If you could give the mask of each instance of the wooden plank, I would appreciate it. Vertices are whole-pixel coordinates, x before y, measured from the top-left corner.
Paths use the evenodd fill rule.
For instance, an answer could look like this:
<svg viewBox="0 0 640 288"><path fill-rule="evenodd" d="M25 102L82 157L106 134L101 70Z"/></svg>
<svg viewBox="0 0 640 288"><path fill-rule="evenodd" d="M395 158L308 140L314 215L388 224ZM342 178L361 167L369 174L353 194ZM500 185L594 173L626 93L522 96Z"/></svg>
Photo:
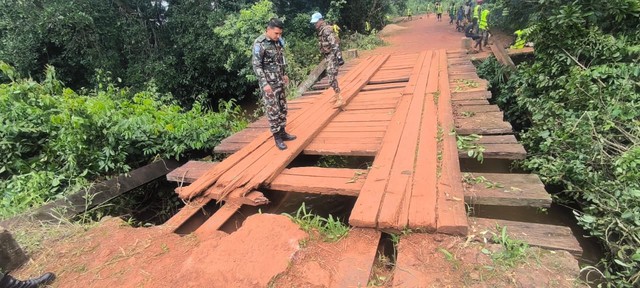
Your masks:
<svg viewBox="0 0 640 288"><path fill-rule="evenodd" d="M457 150L455 135L445 132L453 130L454 126L451 97L449 86L449 81L446 66L446 54L444 50L441 50L439 59L441 66L439 88L441 93L438 102L438 120L443 131L442 151L441 172L437 187L437 213L438 217L437 222L437 232L457 235L467 235L468 227L464 202L464 193Z"/></svg>
<svg viewBox="0 0 640 288"><path fill-rule="evenodd" d="M382 138L386 131L365 132L347 131L328 131L327 132L325 128L322 132L320 132L316 138Z"/></svg>
<svg viewBox="0 0 640 288"><path fill-rule="evenodd" d="M521 160L526 158L526 152L524 148L521 144L498 144L492 143L490 144L481 144L484 148L483 157L486 159L498 159L517 160ZM469 158L467 151L459 151L459 158Z"/></svg>
<svg viewBox="0 0 640 288"><path fill-rule="evenodd" d="M336 273L332 275L330 287L366 287L368 282L377 251L379 240L381 236L381 232L373 229L359 228L352 228L346 238L339 241L350 251L338 257L338 265L332 269L335 269Z"/></svg>
<svg viewBox="0 0 640 288"><path fill-rule="evenodd" d="M486 98L482 98L484 99L463 99L455 101L456 105L465 106L486 105L490 105ZM479 91L474 91L477 92Z"/></svg>
<svg viewBox="0 0 640 288"><path fill-rule="evenodd" d="M339 195L357 197L366 177L354 176L350 179L331 177L325 177L302 175L293 175L281 174L268 185L270 190L301 193L307 193L323 195Z"/></svg>
<svg viewBox="0 0 640 288"><path fill-rule="evenodd" d="M493 237L493 233L497 233L496 226L505 227L509 236L515 239L523 241L532 246L553 250L564 250L569 252L578 257L582 256L583 250L569 227L543 224L530 223L502 220L494 219L472 218L471 222L473 227L474 235L480 239L490 241Z"/></svg>
<svg viewBox="0 0 640 288"><path fill-rule="evenodd" d="M412 189L406 189L414 172L414 164L415 160L421 121L425 99L425 94L426 84L429 74L423 71L430 66L423 66L421 73L424 80L419 79L416 89L412 95L411 103L407 115L398 147L389 176L389 180L382 200L378 215L377 222L378 228L404 228L408 223L399 223L399 218L403 201L409 201L411 196L404 198Z"/></svg>
<svg viewBox="0 0 640 288"><path fill-rule="evenodd" d="M436 228L436 208L437 196L436 192L437 178L437 142L436 144L438 122L437 115L438 113L434 97L434 93L438 90L438 76L436 72L435 82L432 74L428 83L426 91L428 95L427 99L424 103L423 114L415 168L415 175L418 175L412 179L411 193L408 211L408 227L415 230L434 232ZM432 59L432 66L440 62L436 59Z"/></svg>
<svg viewBox="0 0 640 288"><path fill-rule="evenodd" d="M378 215L378 228L389 228L402 229L408 225L409 217L409 211L412 189L412 181L414 173L414 166L417 153L418 143L424 110L424 104L427 100L426 93L429 82L433 82L437 83L438 63L435 53L431 52L425 55L425 60L417 64L422 66L414 91L412 95L412 99L398 148L389 177L389 181L380 208ZM435 149L435 138L431 139L421 139L425 142L432 142L432 148ZM430 96L429 101L434 101ZM432 61L435 57L436 61ZM419 175L422 177L427 175Z"/></svg>
<svg viewBox="0 0 640 288"><path fill-rule="evenodd" d="M498 112L502 110L496 105L484 105L466 106L456 105L454 101L454 105L456 113L464 113L462 112L473 113L494 112Z"/></svg>
<svg viewBox="0 0 640 288"><path fill-rule="evenodd" d="M304 154L309 155L328 155L351 156L375 156L379 150L380 144L378 143L374 143L348 144L337 146L333 144L327 143L319 143L311 142L303 151Z"/></svg>
<svg viewBox="0 0 640 288"><path fill-rule="evenodd" d="M508 68L512 70L513 70L517 69L514 63L508 54L506 50L502 46L497 43L492 43L494 44L490 45L491 50L498 61L500 63Z"/></svg>
<svg viewBox="0 0 640 288"><path fill-rule="evenodd" d="M512 127L510 123L503 121L502 117L496 116L499 114L487 113L476 113L473 117L463 118L456 118L455 121L456 129L457 133L462 135L475 134L487 135L494 134L509 134L513 133Z"/></svg>
<svg viewBox="0 0 640 288"><path fill-rule="evenodd" d="M422 63L426 57L426 52L422 52L418 61L419 65L415 66L410 79L405 89L406 92L400 101L391 121L382 143L383 143L375 159L358 198L352 211L349 221L352 226L361 227L377 227L377 220L378 210L380 206L391 169L393 160L396 154L402 133L408 111L410 107L411 97L422 68Z"/></svg>
<svg viewBox="0 0 640 288"><path fill-rule="evenodd" d="M360 91L372 91L385 90L405 87L406 83L406 82L395 83L391 82L393 83L383 84L367 85Z"/></svg>
<svg viewBox="0 0 640 288"><path fill-rule="evenodd" d="M516 144L519 142L518 141L514 135L484 135L477 141L474 143L481 144Z"/></svg>
<svg viewBox="0 0 640 288"><path fill-rule="evenodd" d="M475 91L453 92L452 95L452 100L454 101L471 100L484 100L489 99L493 96L492 95L490 91L485 90L483 91Z"/></svg>
<svg viewBox="0 0 640 288"><path fill-rule="evenodd" d="M351 144L376 144L381 143L383 137L379 137L373 138L374 137L360 138L335 137L333 138L315 137L312 143L326 143L334 145Z"/></svg>
<svg viewBox="0 0 640 288"><path fill-rule="evenodd" d="M241 206L236 204L226 203L200 226L194 233L201 239L205 239L216 232L239 210Z"/></svg>
<svg viewBox="0 0 640 288"><path fill-rule="evenodd" d="M193 183L197 179L203 175L212 168L220 162L194 161L192 160L174 170L166 175L166 179L169 181L181 183Z"/></svg>
<svg viewBox="0 0 640 288"><path fill-rule="evenodd" d="M545 189L544 185L538 176L534 174L491 173L484 173L474 172L472 173L465 173L465 201L471 205L513 206L526 207L550 207L552 200L550 195Z"/></svg>
<svg viewBox="0 0 640 288"><path fill-rule="evenodd" d="M167 159L165 160L160 160L134 170L126 174L119 175L103 182L96 183L87 189L83 189L76 193L68 195L61 199L46 204L29 214L28 218L41 221L52 221L59 222L61 218L69 219L87 210L107 202L123 194L154 180L164 176L169 172L180 166L180 163L174 160ZM16 217L16 221L20 221L20 217ZM10 218L6 223L13 222Z"/></svg>

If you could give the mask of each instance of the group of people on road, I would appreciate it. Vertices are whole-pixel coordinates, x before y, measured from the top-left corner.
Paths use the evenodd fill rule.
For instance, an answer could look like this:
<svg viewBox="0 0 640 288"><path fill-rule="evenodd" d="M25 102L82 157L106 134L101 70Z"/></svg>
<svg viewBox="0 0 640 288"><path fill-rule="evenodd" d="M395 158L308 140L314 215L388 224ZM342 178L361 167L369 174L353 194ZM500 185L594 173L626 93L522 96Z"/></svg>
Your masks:
<svg viewBox="0 0 640 288"><path fill-rule="evenodd" d="M287 101L285 93L285 86L290 82L285 70L286 62L284 51L285 42L282 37L284 25L280 19L273 18L267 23L265 32L254 41L252 55L252 67L258 79L260 91L270 128L276 147L282 151L288 148L284 142L294 140L298 137L286 132L287 114ZM320 53L322 54L327 65L326 72L329 79L329 84L334 92L332 99L333 107L342 109L344 105L340 92L341 92L337 79L338 67L344 64L336 26L326 22L321 13L317 12L311 15L310 22L315 28L318 39Z"/></svg>

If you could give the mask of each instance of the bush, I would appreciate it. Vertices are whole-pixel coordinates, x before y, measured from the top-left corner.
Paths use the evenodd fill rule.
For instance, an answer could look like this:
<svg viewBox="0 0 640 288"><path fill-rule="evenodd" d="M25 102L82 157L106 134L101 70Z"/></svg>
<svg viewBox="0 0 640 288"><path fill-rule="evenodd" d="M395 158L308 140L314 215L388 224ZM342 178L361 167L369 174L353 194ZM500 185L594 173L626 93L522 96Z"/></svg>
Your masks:
<svg viewBox="0 0 640 288"><path fill-rule="evenodd" d="M530 154L523 167L537 172L546 183L559 184L566 188L557 196L560 201L577 202L583 210L575 213L579 222L590 234L601 240L607 254L602 261L607 287L637 287L640 283L640 189L640 81L639 49L640 33L637 17L640 13L640 2L624 0L611 2L572 1L551 0L540 2L537 7L540 19L530 24L535 24L531 37L535 45L535 62L528 64L520 65L507 82L501 84L497 101L512 119L519 119L525 129L520 138ZM495 64L487 62L479 69L489 74L493 84L500 83Z"/></svg>
<svg viewBox="0 0 640 288"><path fill-rule="evenodd" d="M232 102L222 102L219 113L209 112L197 101L189 111L184 111L175 104L171 96L157 93L152 85L144 91L131 93L126 89L117 88L110 84L102 84L95 90L78 93L64 86L56 79L54 68L48 67L45 79L40 83L27 79L17 79L15 70L0 61L2 73L13 78L10 83L0 85L0 192L0 217L6 217L32 206L38 205L61 194L71 192L89 179L126 172L156 157L165 158L179 158L192 151L212 148L222 139L232 132L243 128L246 122L240 118L240 109Z"/></svg>

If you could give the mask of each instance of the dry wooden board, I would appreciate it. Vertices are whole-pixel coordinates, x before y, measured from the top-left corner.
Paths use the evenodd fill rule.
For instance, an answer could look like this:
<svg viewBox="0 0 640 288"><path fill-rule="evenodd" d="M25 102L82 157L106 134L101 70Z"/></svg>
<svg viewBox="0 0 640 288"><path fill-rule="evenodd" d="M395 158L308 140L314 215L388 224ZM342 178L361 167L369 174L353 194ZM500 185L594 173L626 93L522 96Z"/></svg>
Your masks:
<svg viewBox="0 0 640 288"><path fill-rule="evenodd" d="M365 86L361 91L385 91L390 89L401 88L405 86L407 82L400 82L398 83L378 84Z"/></svg>
<svg viewBox="0 0 640 288"><path fill-rule="evenodd" d="M486 159L498 159L517 160L521 160L526 158L526 152L524 148L521 144L515 143L517 144L480 144L484 147L483 156ZM459 151L459 158L470 158L466 152L467 151Z"/></svg>
<svg viewBox="0 0 640 288"><path fill-rule="evenodd" d="M520 222L492 219L472 218L472 222L473 232L476 237L481 238L483 232L487 231L497 233L496 226L505 227L510 237L523 241L532 246L540 247L552 250L565 250L579 257L584 252L569 227L563 226L558 226L542 224ZM489 241L492 237L489 232L485 234Z"/></svg>
<svg viewBox="0 0 640 288"><path fill-rule="evenodd" d="M384 121L388 121L392 119L392 115L385 113L370 114L362 115L355 114L341 113L332 120L338 122L367 122Z"/></svg>
<svg viewBox="0 0 640 288"><path fill-rule="evenodd" d="M331 125L332 124L329 125L323 129L321 133L330 132L340 132L344 133L361 132L377 132L382 133L386 132L386 125L382 126L341 126Z"/></svg>
<svg viewBox="0 0 640 288"><path fill-rule="evenodd" d="M379 149L380 145L379 143L357 144L342 145L338 146L328 143L312 143L306 147L303 151L304 154L309 155L328 155L351 156L375 156Z"/></svg>
<svg viewBox="0 0 640 288"><path fill-rule="evenodd" d="M474 117L466 118L456 118L455 121L456 129L457 133L462 135L475 134L485 135L492 134L509 134L513 133L511 124L507 122L502 120L502 117L497 117L491 114L485 116L484 113L477 113Z"/></svg>
<svg viewBox="0 0 640 288"><path fill-rule="evenodd" d="M317 194L324 195L340 195L356 197L359 193L366 176L362 176L354 175L349 178L330 177L318 175L313 176L303 175L297 175L281 174L269 185L269 189L280 191Z"/></svg>
<svg viewBox="0 0 640 288"><path fill-rule="evenodd" d="M360 138L338 137L326 138L322 137L316 137L311 143L328 143L333 145L352 144L377 144L382 141L382 137L378 137L374 138L370 137L366 138Z"/></svg>
<svg viewBox="0 0 640 288"><path fill-rule="evenodd" d="M389 121L369 121L367 122L362 123L348 122L331 122L328 126L327 124L327 128L332 127L386 127L389 123Z"/></svg>
<svg viewBox="0 0 640 288"><path fill-rule="evenodd" d="M469 100L484 100L489 99L493 96L492 95L490 91L474 91L470 92L453 92L452 95L452 100L454 101Z"/></svg>
<svg viewBox="0 0 640 288"><path fill-rule="evenodd" d="M470 113L494 112L499 112L500 108L496 105L480 105L468 106L456 105L454 101L454 109L457 113L461 113L465 112Z"/></svg>
<svg viewBox="0 0 640 288"><path fill-rule="evenodd" d="M320 132L316 138L382 138L386 131L363 132L349 131L327 131L326 128Z"/></svg>
<svg viewBox="0 0 640 288"><path fill-rule="evenodd" d="M367 287L369 278L375 258L381 233L374 229L358 228L354 228L349 231L348 237L339 241L345 248L350 250L349 256L344 257L338 256L339 262L335 268L336 274L332 275L331 284L327 287ZM355 245L351 243L357 241Z"/></svg>
<svg viewBox="0 0 640 288"><path fill-rule="evenodd" d="M410 107L411 97L402 97L392 121L390 121L388 131L385 135L381 148L374 161L367 178L350 216L349 223L354 226L359 227L376 227L377 221L378 210L382 201L386 186L392 166L392 162L396 154L407 114ZM422 63L426 57L426 53L422 52L418 64L414 68L411 78L405 90L412 93L416 82L420 74L422 67Z"/></svg>
<svg viewBox="0 0 640 288"><path fill-rule="evenodd" d="M441 168L442 172L438 180L437 193L437 232L457 235L467 235L468 227L464 202L464 194L458 156L455 136L448 133L444 133L441 150L442 154ZM454 128L454 124L451 97L447 69L443 68L440 73L439 87L441 92L439 97L438 106L438 120L441 126L444 131L449 131ZM442 68L446 66L446 53L441 49L439 60Z"/></svg>
<svg viewBox="0 0 640 288"><path fill-rule="evenodd" d="M478 118L486 119L490 118L497 119L503 119L504 115L502 111L496 111L494 112L470 113L455 113L455 117L456 121L459 120L470 120L477 117Z"/></svg>
<svg viewBox="0 0 640 288"><path fill-rule="evenodd" d="M240 209L241 205L234 204L230 203L226 203L218 210L197 229L195 230L195 234L201 239L205 239L217 231Z"/></svg>
<svg viewBox="0 0 640 288"><path fill-rule="evenodd" d="M501 46L496 43L493 43L490 47L493 53L496 58L501 64L506 66L510 69L516 70L515 69L515 65L505 49Z"/></svg>
<svg viewBox="0 0 640 288"><path fill-rule="evenodd" d="M481 144L517 144L518 142L515 136L513 135L484 135L477 141L474 143Z"/></svg>
<svg viewBox="0 0 640 288"><path fill-rule="evenodd" d="M166 179L169 181L181 183L191 183L203 175L212 168L220 162L193 161L192 160L183 165L176 169L166 175Z"/></svg>
<svg viewBox="0 0 640 288"><path fill-rule="evenodd" d="M513 206L526 207L549 207L552 202L551 197L545 189L544 185L538 176L534 174L491 173L484 173L475 172L471 173L465 173L465 197L465 202L471 205Z"/></svg>
<svg viewBox="0 0 640 288"><path fill-rule="evenodd" d="M456 106L457 105L464 106L469 106L486 105L490 105L490 104L486 98L482 98L484 99L467 99L455 101Z"/></svg>

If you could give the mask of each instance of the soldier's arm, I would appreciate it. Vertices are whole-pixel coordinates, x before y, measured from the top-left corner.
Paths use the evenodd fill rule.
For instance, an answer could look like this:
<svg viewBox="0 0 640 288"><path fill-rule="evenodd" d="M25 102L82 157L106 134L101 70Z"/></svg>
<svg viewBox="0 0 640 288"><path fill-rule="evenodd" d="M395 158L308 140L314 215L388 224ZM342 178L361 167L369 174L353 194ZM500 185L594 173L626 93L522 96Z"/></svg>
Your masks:
<svg viewBox="0 0 640 288"><path fill-rule="evenodd" d="M264 56L264 48L259 43L255 43L253 48L252 55L252 64L254 72L258 79L260 88L264 90L264 87L268 85L263 67L262 61Z"/></svg>

